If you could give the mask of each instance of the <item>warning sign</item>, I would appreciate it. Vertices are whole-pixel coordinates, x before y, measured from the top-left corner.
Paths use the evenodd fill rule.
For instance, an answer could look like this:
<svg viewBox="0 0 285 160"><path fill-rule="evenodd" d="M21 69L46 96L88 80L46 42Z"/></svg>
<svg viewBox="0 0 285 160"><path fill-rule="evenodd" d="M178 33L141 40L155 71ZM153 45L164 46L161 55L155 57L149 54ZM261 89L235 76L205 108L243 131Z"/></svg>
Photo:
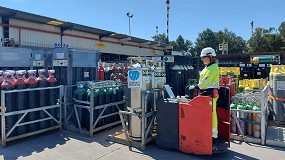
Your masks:
<svg viewBox="0 0 285 160"><path fill-rule="evenodd" d="M174 62L174 56L164 56L163 59L165 62Z"/></svg>
<svg viewBox="0 0 285 160"><path fill-rule="evenodd" d="M89 76L89 72L84 72L84 78L90 77Z"/></svg>
<svg viewBox="0 0 285 160"><path fill-rule="evenodd" d="M96 47L101 48L105 48L106 47L104 43L97 42L96 45Z"/></svg>

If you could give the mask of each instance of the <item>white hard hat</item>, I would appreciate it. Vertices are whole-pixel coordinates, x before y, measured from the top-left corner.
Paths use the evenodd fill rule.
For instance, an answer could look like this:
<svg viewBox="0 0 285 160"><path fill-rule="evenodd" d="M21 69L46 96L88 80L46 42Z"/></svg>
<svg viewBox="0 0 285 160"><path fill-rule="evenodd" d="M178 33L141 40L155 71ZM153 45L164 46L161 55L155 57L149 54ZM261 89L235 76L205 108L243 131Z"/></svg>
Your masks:
<svg viewBox="0 0 285 160"><path fill-rule="evenodd" d="M209 56L214 56L212 57L216 56L216 53L214 49L210 47L208 47L204 48L201 52L201 53L200 57Z"/></svg>

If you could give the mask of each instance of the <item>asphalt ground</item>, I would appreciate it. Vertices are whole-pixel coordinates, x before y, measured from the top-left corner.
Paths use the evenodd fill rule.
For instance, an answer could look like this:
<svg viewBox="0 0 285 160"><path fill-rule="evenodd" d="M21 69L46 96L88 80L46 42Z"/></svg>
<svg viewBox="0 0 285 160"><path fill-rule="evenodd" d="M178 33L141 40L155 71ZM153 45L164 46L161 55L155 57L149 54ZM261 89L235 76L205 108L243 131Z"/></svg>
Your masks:
<svg viewBox="0 0 285 160"><path fill-rule="evenodd" d="M12 142L8 142L6 148L0 148L0 159L5 160L12 160L16 159L25 160L98 160L150 160L152 159L165 160L214 159L220 160L224 159L249 160L259 159L270 160L285 160L285 148L269 146L265 146L254 144L249 144L238 141L232 141L231 146L227 152L210 156L202 156L180 153L182 152L171 150L165 150L157 148L154 141L148 144L146 150L140 150L132 147L129 151L129 147L121 144L108 141L108 135L121 130L121 126L120 126L97 133L92 137L69 131L64 130L61 132L57 131L41 134L36 137L30 137Z"/></svg>

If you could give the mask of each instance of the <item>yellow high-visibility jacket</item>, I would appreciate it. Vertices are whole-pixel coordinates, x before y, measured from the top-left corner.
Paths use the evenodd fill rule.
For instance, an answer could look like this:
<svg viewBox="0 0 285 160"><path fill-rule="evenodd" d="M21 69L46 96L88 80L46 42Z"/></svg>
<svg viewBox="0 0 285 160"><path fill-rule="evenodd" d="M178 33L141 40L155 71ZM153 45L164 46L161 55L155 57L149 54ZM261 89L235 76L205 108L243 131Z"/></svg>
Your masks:
<svg viewBox="0 0 285 160"><path fill-rule="evenodd" d="M219 88L219 69L217 63L211 63L207 65L206 65L204 69L201 71L199 80L198 87L201 89L215 88Z"/></svg>

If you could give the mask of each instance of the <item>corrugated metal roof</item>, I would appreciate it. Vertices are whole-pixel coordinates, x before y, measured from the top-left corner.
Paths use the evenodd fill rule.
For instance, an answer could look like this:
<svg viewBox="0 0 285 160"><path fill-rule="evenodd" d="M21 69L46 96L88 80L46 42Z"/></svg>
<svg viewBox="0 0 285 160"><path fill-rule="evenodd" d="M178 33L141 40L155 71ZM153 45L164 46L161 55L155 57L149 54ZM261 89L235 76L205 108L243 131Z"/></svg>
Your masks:
<svg viewBox="0 0 285 160"><path fill-rule="evenodd" d="M61 22L62 24L55 25L51 24L48 24L55 26L60 27L64 30L71 29L84 32L95 34L100 36L101 37L109 37L117 39L123 39L128 38L127 41L138 43L143 43L147 45L153 45L158 43L156 42L139 38L126 35L127 34L122 34L100 29L82 25L73 23L71 22L67 22L61 21L56 19L43 16L34 14L32 13L24 12L0 6L0 16L9 18L13 18L42 24L47 24L47 23L52 21ZM159 45L160 47L164 47L168 45Z"/></svg>

